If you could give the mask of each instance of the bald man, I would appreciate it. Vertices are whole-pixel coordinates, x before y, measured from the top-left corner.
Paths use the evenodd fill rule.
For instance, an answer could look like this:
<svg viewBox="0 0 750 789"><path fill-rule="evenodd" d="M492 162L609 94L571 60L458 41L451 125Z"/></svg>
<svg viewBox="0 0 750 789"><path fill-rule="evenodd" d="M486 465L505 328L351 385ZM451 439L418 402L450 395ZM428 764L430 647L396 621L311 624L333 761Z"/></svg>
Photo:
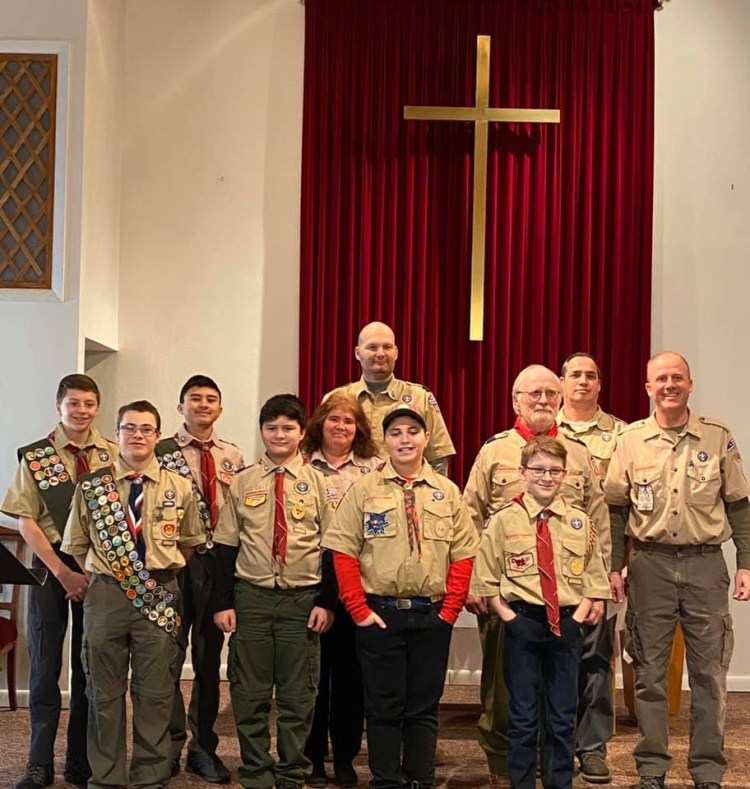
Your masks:
<svg viewBox="0 0 750 789"><path fill-rule="evenodd" d="M517 418L513 427L490 438L481 449L472 468L464 493L464 499L477 531L481 534L490 517L524 491L525 486L519 469L523 447L534 435L547 435L558 438L567 450L567 472L560 492L569 504L578 505L586 511L595 526L606 566L609 567L610 543L608 514L593 461L584 444L559 432L555 419L562 400L560 380L552 371L542 365L531 365L520 372L512 388L513 405ZM483 654L482 676L480 689L482 712L478 725L478 739L487 756L490 786L504 786L507 767L507 715L508 695L502 669L504 631L500 618L488 612L484 598L470 597L467 603L468 610L477 615ZM595 626L601 620L604 608L603 601L597 601L585 623ZM547 776L543 776L544 785L550 785ZM538 565L531 570L538 572Z"/></svg>
<svg viewBox="0 0 750 789"><path fill-rule="evenodd" d="M729 428L718 420L693 414L687 405L694 386L686 359L675 352L662 352L648 361L646 389L654 404L654 414L627 427L619 435L604 487L612 518L613 534L612 570L622 570L624 533L633 539L628 565L627 649L636 673L635 706L641 738L634 751L640 789L662 789L672 761L668 751L668 709L666 681L675 625L679 621L684 635L691 692L690 737L688 768L697 789L719 789L727 764L724 748L727 672L733 649L732 621L728 606L730 580L721 545L731 537L738 553L733 598L744 602L750 599L750 491L736 442Z"/></svg>
<svg viewBox="0 0 750 789"><path fill-rule="evenodd" d="M371 426L373 440L381 457L387 457L382 430L383 417L395 404L402 402L417 408L424 414L430 438L425 451L425 458L439 473L446 474L450 457L455 454L455 449L436 399L432 392L423 385L397 379L394 374L398 351L393 330L383 322L373 322L364 326L360 331L354 353L361 366L363 376L358 380L333 391L344 392L358 399ZM329 392L324 399L330 396L333 392Z"/></svg>

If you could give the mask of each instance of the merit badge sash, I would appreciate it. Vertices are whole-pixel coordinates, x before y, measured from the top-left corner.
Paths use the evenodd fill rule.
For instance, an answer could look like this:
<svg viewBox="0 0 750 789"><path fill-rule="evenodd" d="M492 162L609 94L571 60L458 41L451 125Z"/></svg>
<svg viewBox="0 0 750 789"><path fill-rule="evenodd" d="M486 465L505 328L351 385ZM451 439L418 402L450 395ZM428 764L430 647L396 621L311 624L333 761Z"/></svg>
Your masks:
<svg viewBox="0 0 750 789"><path fill-rule="evenodd" d="M17 450L19 462L25 462L53 521L60 534L64 532L68 517L72 498L75 491L75 484L67 471L57 450L48 438L44 438Z"/></svg>
<svg viewBox="0 0 750 789"><path fill-rule="evenodd" d="M82 476L78 483L91 516L95 522L100 546L114 575L125 595L144 617L175 637L182 620L173 606L174 595L155 581L145 567L136 549L133 535L129 532L124 508L115 484L110 468L102 468Z"/></svg>
<svg viewBox="0 0 750 789"><path fill-rule="evenodd" d="M155 449L155 453L160 466L177 473L181 476L190 481L193 493L197 501L198 509L204 528L206 539L206 543L196 547L196 552L201 554L213 548L213 531L211 527L211 515L210 508L194 479L188 464L178 443L175 438L166 438L158 442Z"/></svg>

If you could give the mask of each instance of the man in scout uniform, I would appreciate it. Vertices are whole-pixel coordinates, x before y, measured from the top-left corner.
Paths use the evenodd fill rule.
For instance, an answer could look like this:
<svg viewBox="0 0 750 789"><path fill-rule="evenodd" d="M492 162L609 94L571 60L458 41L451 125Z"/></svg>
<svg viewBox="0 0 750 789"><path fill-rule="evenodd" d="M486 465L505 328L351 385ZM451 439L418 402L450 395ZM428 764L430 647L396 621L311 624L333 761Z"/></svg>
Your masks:
<svg viewBox="0 0 750 789"><path fill-rule="evenodd" d="M429 440L425 416L410 404L400 403L387 413L382 424L389 461L378 469L356 481L342 500L322 544L333 552L342 601L357 625L356 640L364 682L369 766L373 776L372 789L433 787L438 724L438 703L443 692L452 627L465 602L478 540L456 486L425 463L423 454Z"/></svg>
<svg viewBox="0 0 750 789"><path fill-rule="evenodd" d="M544 786L565 789L572 787L578 678L583 638L581 628L594 600L609 595L609 582L595 530L588 516L579 506L569 505L559 493L566 471L566 449L559 440L545 436L535 436L522 450L520 472L527 488L492 516L485 530L474 567L471 593L487 598L491 608L505 624L504 673L510 693L508 732L508 769L511 785L517 789L533 789L536 784L536 764L540 729L539 710L544 708L546 720Z"/></svg>
<svg viewBox="0 0 750 789"><path fill-rule="evenodd" d="M360 380L334 390L347 392L358 400L371 426L373 440L381 456L385 453L382 424L384 415L396 404L400 402L412 405L423 413L431 437L425 452L425 459L442 474L447 474L448 463L455 450L436 399L430 390L422 385L400 380L393 375L398 353L394 333L390 327L380 322L372 322L363 327L359 334L354 353L362 368L362 376Z"/></svg>
<svg viewBox="0 0 750 789"><path fill-rule="evenodd" d="M320 659L319 635L331 626L337 595L331 560L322 561L320 544L327 503L323 478L304 461L299 449L307 421L304 405L293 395L284 394L271 397L261 408L259 423L265 452L258 462L235 475L214 535L218 563L215 590L215 622L224 632L231 633L227 671L241 754L240 785L254 789L295 789L302 786L311 764L303 752L311 724L319 679ZM277 762L270 754L271 740L268 719L273 691L279 714L277 721Z"/></svg>
<svg viewBox="0 0 750 789"><path fill-rule="evenodd" d="M484 444L473 465L464 493L464 500L478 533L482 532L487 521L491 516L526 488L519 470L522 449L534 435L546 435L559 438L567 451L567 470L560 493L569 503L581 506L592 520L596 529L604 561L608 565L610 549L609 520L598 477L589 453L581 442L559 433L555 419L561 400L561 387L559 379L551 370L540 365L533 365L521 371L513 384L512 397L517 419L512 429L495 435ZM501 620L489 610L483 598L469 596L467 609L479 615L478 624L483 653L482 677L480 690L482 711L478 725L478 739L487 756L490 774L489 785L503 785L507 764L507 692L502 669L503 637L504 631ZM598 600L585 620L587 624L596 625L602 617L604 605Z"/></svg>
<svg viewBox="0 0 750 789"><path fill-rule="evenodd" d="M92 773L88 787L153 787L165 785L170 776L170 748L169 725L174 696L173 668L177 653L175 639L179 630L177 573L184 567L195 547L206 541L190 484L177 474L160 467L154 453L161 424L159 413L148 401L135 401L119 408L117 418L117 432L120 454L113 467L94 471L80 477L61 548L75 558L90 580L84 603L84 655L89 703L88 750ZM129 776L126 769L126 696L129 668L132 672L130 687L133 706L133 748Z"/></svg>
<svg viewBox="0 0 750 789"><path fill-rule="evenodd" d="M646 389L655 407L651 417L638 421L621 431L603 488L612 513L613 537L612 569L619 571L623 563L623 531L633 540L628 566L627 652L631 655L636 675L635 704L641 738L634 751L640 789L662 789L671 763L668 747L667 673L675 626L679 620L684 636L691 693L691 723L688 769L698 789L719 789L727 764L724 748L727 672L733 649L732 620L728 610L729 577L721 545L731 537L737 549L737 566L733 594L735 600L750 600L750 492L735 439L727 426L714 418L696 416L687 405L693 386L688 362L678 353L662 352L648 361Z"/></svg>
<svg viewBox="0 0 750 789"><path fill-rule="evenodd" d="M34 553L33 566L48 568L49 575L45 585L29 588L27 630L30 665L29 699L31 738L26 774L17 785L17 789L37 789L54 783L54 747L61 707L59 679L70 604L72 619L70 656L71 664L70 703L64 776L67 782L76 785L85 784L90 774L85 745L87 706L81 650L83 612L81 603L86 593L87 581L74 560L59 551L77 477L87 471L112 463L118 447L104 438L92 424L99 410L100 396L96 383L89 376L74 374L63 377L58 387L55 407L61 420L49 435L19 450L19 465L1 506L2 512L19 520L19 531Z"/></svg>
<svg viewBox="0 0 750 789"><path fill-rule="evenodd" d="M159 442L155 451L164 466L175 470L193 483L207 538L206 546L200 546L180 576L182 625L177 643L181 653L176 665L176 692L171 728L172 748L172 775L179 773L181 750L186 739L184 702L180 687L180 677L190 635L192 667L194 672L188 718L191 736L185 770L213 783L228 783L231 775L216 753L218 741L214 728L219 708L220 659L225 636L213 623L212 596L214 553L210 548L219 513L236 471L245 465L238 446L218 438L214 426L222 412L221 393L215 381L204 375L194 375L181 388L177 409L185 422L173 437Z"/></svg>
<svg viewBox="0 0 750 789"><path fill-rule="evenodd" d="M591 783L607 783L611 781L611 774L606 761L606 745L614 732L614 712L611 663L614 651L616 609L609 611L598 625L583 627L585 636L579 678L579 691L578 718L576 730L576 754L579 758L582 776ZM601 387L601 373L595 359L587 353L574 353L563 362L560 377L563 393L563 406L556 416L560 432L584 443L591 455L600 479L604 480L618 433L625 427L625 423L602 410L598 403ZM621 603L624 599L623 581L619 573L610 573L613 603Z"/></svg>

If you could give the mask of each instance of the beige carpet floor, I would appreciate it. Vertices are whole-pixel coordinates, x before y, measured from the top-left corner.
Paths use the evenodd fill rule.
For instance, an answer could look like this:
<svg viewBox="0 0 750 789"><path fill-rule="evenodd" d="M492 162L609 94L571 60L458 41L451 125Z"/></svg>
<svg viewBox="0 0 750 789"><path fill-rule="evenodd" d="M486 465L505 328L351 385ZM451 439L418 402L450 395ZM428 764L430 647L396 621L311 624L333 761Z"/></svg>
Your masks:
<svg viewBox="0 0 750 789"><path fill-rule="evenodd" d="M447 687L441 708L440 745L447 757L447 762L437 768L437 786L464 789L487 786L486 761L475 739L475 726L478 713L478 692L475 687ZM724 789L750 789L750 694L729 694L727 722L727 750L730 766L724 782ZM28 712L0 710L0 789L11 789L23 772L28 744ZM625 707L618 706L617 734L610 744L610 759L614 781L608 785L612 789L624 789L635 785L637 781L631 753L637 738L637 730L627 722ZM671 744L675 764L668 778L668 789L689 789L693 786L686 769L689 694L683 694L682 713L673 721ZM239 759L227 684L222 685L222 707L217 727L221 739L219 752L233 774L234 782L229 786L237 788L236 775ZM206 789L207 784L183 772L171 782L170 789ZM59 777L53 787L60 789L66 786L61 777L64 755L64 740L60 739L56 752L56 771ZM365 788L368 775L365 747L356 764L360 778L360 786ZM183 683L183 693L189 693L189 683ZM62 724L64 728L66 715L64 711Z"/></svg>

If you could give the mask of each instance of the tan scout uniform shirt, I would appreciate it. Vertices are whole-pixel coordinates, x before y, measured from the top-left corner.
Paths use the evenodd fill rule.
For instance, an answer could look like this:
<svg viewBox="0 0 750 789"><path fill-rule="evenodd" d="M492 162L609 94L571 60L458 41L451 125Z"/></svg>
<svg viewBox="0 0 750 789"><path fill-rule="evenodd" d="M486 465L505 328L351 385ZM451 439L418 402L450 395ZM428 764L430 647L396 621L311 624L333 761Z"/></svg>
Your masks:
<svg viewBox="0 0 750 789"><path fill-rule="evenodd" d="M489 517L526 489L519 471L522 450L527 442L514 428L495 436L486 442L477 456L464 491L464 500L476 528L481 533ZM591 456L583 444L558 432L557 438L567 449L567 470L560 493L568 503L582 507L592 520L596 529L605 566L609 568L611 545L609 514Z"/></svg>
<svg viewBox="0 0 750 789"><path fill-rule="evenodd" d="M735 441L726 424L709 417L699 417L691 413L686 427L678 437L660 427L654 415L629 425L619 436L604 486L607 502L613 505L630 507L626 533L640 541L679 545L719 544L730 538L731 532L723 502L734 502L748 497L750 490Z"/></svg>
<svg viewBox="0 0 750 789"><path fill-rule="evenodd" d="M245 466L241 450L234 444L221 439L213 432L209 440L215 442L210 451L215 464L217 481L216 492L217 506L220 511L223 506L230 486L237 471ZM200 467L202 450L189 444L195 439L183 424L179 432L174 436L184 456L196 485L204 496Z"/></svg>
<svg viewBox="0 0 750 789"><path fill-rule="evenodd" d="M273 546L276 465L265 454L257 463L239 472L231 486L214 535L214 542L239 548L236 564L236 577L260 587L290 589L314 585L321 582L321 534L327 524L326 495L322 477L307 464L300 454L285 464L284 492L285 512L287 527L287 563L281 565L273 556Z"/></svg>
<svg viewBox="0 0 750 789"><path fill-rule="evenodd" d="M607 599L611 596L609 582L596 534L587 515L578 506L569 506L561 496L557 496L549 506L545 507L528 494L523 497L525 506L513 501L492 516L482 537L474 566L470 594L491 597L501 594L507 602L522 601L535 605L544 605L536 549L536 518L544 508L553 513L548 522L553 547L559 604L563 606L578 605L583 597L594 599Z"/></svg>
<svg viewBox="0 0 750 789"><path fill-rule="evenodd" d="M421 385L405 381L392 377L385 391L375 395L370 392L363 377L358 381L332 391L325 396L324 401L335 392L343 392L356 398L360 404L371 427L372 438L382 457L387 457L384 441L382 422L385 415L395 404L402 402L415 406L424 414L427 427L430 437L424 456L428 462L457 454L435 397L429 389Z"/></svg>
<svg viewBox="0 0 750 789"><path fill-rule="evenodd" d="M413 484L420 530L422 555L418 556L416 548L410 553L403 487L395 481L398 476L389 462L381 469L365 476L352 485L336 511L335 517L323 540L323 547L349 555L359 560L362 584L366 593L397 597L442 596L446 594L446 579L450 563L475 556L478 540L456 486L425 463Z"/></svg>
<svg viewBox="0 0 750 789"><path fill-rule="evenodd" d="M52 545L60 543L61 535L54 523L43 500L37 484L32 475L25 460L22 460L17 468L0 508L7 515L14 518L26 517L32 519L39 525ZM95 448L86 452L90 470L112 464L119 451L118 445L103 438L98 430L92 427L86 446L93 444ZM61 423L57 424L51 441L55 448L72 481L76 481L76 457L63 447L72 443L65 432Z"/></svg>
<svg viewBox="0 0 750 789"><path fill-rule="evenodd" d="M626 425L626 423L609 414L605 413L598 407L593 420L584 424L575 423L566 419L562 408L557 415L557 423L561 431L567 436L577 439L586 445L601 480L604 480L611 457L613 453L617 436Z"/></svg>
<svg viewBox="0 0 750 789"><path fill-rule="evenodd" d="M380 458L376 457L364 459L350 453L346 460L337 468L331 466L321 451L317 450L309 458L310 466L323 476L327 500L332 509L336 509L341 499L352 484L363 475L376 470L383 462Z"/></svg>
<svg viewBox="0 0 750 789"><path fill-rule="evenodd" d="M145 565L147 570L180 569L186 564L180 548L189 548L205 543L205 536L190 483L178 474L160 467L154 456L143 472L142 532L146 548ZM76 558L85 554L85 568L87 572L113 576L113 572L101 544L97 522L91 516L83 490L78 486L60 549ZM122 458L117 458L113 475L123 509L127 507L131 483L125 476L135 473Z"/></svg>

